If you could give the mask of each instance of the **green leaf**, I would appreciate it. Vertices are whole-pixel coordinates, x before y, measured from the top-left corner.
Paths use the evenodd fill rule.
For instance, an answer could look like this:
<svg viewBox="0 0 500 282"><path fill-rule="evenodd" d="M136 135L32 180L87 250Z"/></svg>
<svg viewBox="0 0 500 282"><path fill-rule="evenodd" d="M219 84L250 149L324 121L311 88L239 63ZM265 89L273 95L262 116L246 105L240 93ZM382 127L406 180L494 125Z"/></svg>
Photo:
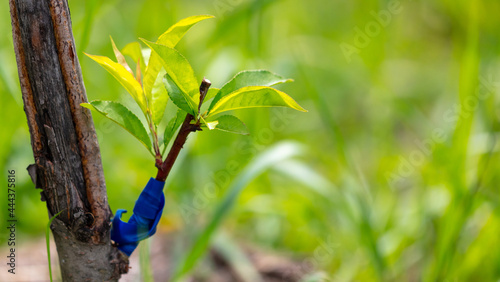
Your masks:
<svg viewBox="0 0 500 282"><path fill-rule="evenodd" d="M162 64L160 59L156 53L152 52L151 53L149 57L149 61L144 74L143 82L144 90L146 94L148 101L151 101L154 105L154 101L152 101L151 93L159 73L162 68Z"/></svg>
<svg viewBox="0 0 500 282"><path fill-rule="evenodd" d="M153 123L158 126L162 120L167 104L169 95L167 91L163 82L163 76L166 74L164 70L162 70L156 80L151 94L152 99L153 103L150 105Z"/></svg>
<svg viewBox="0 0 500 282"><path fill-rule="evenodd" d="M139 61L141 66L141 69L142 73L145 73L146 67L144 58L142 52L141 46L139 42L132 42L128 44L121 50L122 54L130 56L133 60L135 62Z"/></svg>
<svg viewBox="0 0 500 282"><path fill-rule="evenodd" d="M305 112L308 112L299 105L289 96L285 93L270 87L254 86L247 86L239 89L221 98L214 106L209 115L210 116L226 111L238 109L258 107L287 107Z"/></svg>
<svg viewBox="0 0 500 282"><path fill-rule="evenodd" d="M169 74L165 74L163 81L169 96L172 101L178 108L183 110L188 113L193 114L191 115L196 116L197 110L197 106L195 101L188 95L184 92L180 90L178 86L172 79Z"/></svg>
<svg viewBox="0 0 500 282"><path fill-rule="evenodd" d="M232 207L236 202L243 189L254 179L269 168L280 164L281 162L296 156L303 152L303 148L295 143L287 142L283 142L275 145L260 154L250 162L230 185L222 200L216 208L208 223L195 239L192 246L174 273L172 281L177 281L189 272L193 268L209 247L211 239L216 231L230 212Z"/></svg>
<svg viewBox="0 0 500 282"><path fill-rule="evenodd" d="M116 46L111 36L110 37L110 38L112 45L113 50L118 63L121 65L128 71L133 75L133 71L132 70L127 63L124 56L123 55Z"/></svg>
<svg viewBox="0 0 500 282"><path fill-rule="evenodd" d="M140 141L148 150L151 154L151 141L147 132L144 126L137 116L133 113L126 107L118 102L108 101L103 101L98 100L88 103L82 103L81 106L89 109L94 110L100 113L109 119L113 121L122 127L130 133Z"/></svg>
<svg viewBox="0 0 500 282"><path fill-rule="evenodd" d="M209 18L213 18L213 16L207 15L202 15L198 16L192 16L181 20L172 26L165 32L160 36L156 42L158 44L164 45L171 48L175 47L177 44L192 26L201 21ZM144 88L146 93L150 93L154 83L161 69L162 64L158 55L153 52L150 57L146 71L144 77Z"/></svg>
<svg viewBox="0 0 500 282"><path fill-rule="evenodd" d="M167 125L165 129L163 141L164 145L165 145L164 150L165 152L165 150L173 136L175 132L181 125L185 119L187 114L186 112L180 109L177 112L176 116L171 119Z"/></svg>
<svg viewBox="0 0 500 282"><path fill-rule="evenodd" d="M210 15L198 15L196 16L191 16L183 19L173 25L165 32L159 37L156 43L170 47L175 47L189 29L197 23L205 19L214 18L214 16Z"/></svg>
<svg viewBox="0 0 500 282"><path fill-rule="evenodd" d="M228 82L222 87L213 100L209 108L209 112L221 98L227 95L240 88L248 86L272 86L277 84L289 82L294 81L291 79L286 79L279 75L266 70L252 70L248 71L242 71L237 74Z"/></svg>
<svg viewBox="0 0 500 282"><path fill-rule="evenodd" d="M221 89L215 88L210 88L207 93L204 99L204 102L208 101L216 96L217 94L220 90Z"/></svg>
<svg viewBox="0 0 500 282"><path fill-rule="evenodd" d="M107 57L85 54L98 63L103 67L118 80L131 95L144 113L148 112L147 111L147 105L145 97L141 86L134 76L121 65L112 61L112 60Z"/></svg>
<svg viewBox="0 0 500 282"><path fill-rule="evenodd" d="M158 54L161 60L162 65L165 69L168 74L177 85L181 91L190 96L193 97L199 92L199 87L194 71L189 63L185 57L176 50L167 46L161 45L142 39L140 39L154 51L152 52Z"/></svg>
<svg viewBox="0 0 500 282"><path fill-rule="evenodd" d="M245 135L249 135L249 133L248 129L244 123L236 117L231 115L224 115L217 118L218 123L215 129L232 133Z"/></svg>

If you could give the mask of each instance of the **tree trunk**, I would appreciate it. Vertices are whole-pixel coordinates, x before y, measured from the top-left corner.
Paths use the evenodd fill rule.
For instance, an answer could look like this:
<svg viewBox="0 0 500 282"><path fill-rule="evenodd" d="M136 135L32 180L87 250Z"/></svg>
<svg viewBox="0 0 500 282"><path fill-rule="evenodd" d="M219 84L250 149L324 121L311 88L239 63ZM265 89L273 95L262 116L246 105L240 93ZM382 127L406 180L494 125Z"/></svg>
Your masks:
<svg viewBox="0 0 500 282"><path fill-rule="evenodd" d="M80 103L87 101L80 68L73 39L69 9L66 0L9 0L13 32L14 45L25 111L27 117L35 163L28 168L29 172L36 187L42 189L42 200L46 201L49 217L63 211L54 221L52 227L59 257L63 281L117 281L122 273L126 273L128 269L128 258L112 246L110 238L110 220L112 216L108 203L98 143L90 111L81 107Z"/></svg>

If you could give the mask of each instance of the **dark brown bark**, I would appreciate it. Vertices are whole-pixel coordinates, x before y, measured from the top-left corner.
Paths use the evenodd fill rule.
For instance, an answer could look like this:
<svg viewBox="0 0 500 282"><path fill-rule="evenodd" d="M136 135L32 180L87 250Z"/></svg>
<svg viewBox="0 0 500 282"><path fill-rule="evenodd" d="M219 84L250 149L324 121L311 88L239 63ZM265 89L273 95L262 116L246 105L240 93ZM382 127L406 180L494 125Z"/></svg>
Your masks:
<svg viewBox="0 0 500 282"><path fill-rule="evenodd" d="M128 268L127 258L112 246L109 233L111 213L108 203L98 143L90 111L81 107L80 103L87 101L86 95L71 28L70 14L66 0L10 0L10 7L14 44L23 99L30 132L35 164L30 166L29 170L36 187L42 189L42 197L46 202L50 217L62 210L61 214L54 222L52 228L60 260L63 281L116 281Z"/></svg>

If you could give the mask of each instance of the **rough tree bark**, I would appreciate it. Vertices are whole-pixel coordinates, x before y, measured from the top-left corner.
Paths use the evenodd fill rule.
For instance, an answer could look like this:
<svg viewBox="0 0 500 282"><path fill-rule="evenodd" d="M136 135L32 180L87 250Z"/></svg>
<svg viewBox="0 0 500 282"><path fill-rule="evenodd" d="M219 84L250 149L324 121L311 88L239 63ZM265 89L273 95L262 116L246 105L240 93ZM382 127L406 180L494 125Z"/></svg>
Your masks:
<svg viewBox="0 0 500 282"><path fill-rule="evenodd" d="M63 281L117 281L121 273L126 273L128 269L128 258L112 246L110 238L110 221L112 214L108 204L99 148L90 111L80 107L80 103L87 101L79 63L72 33L70 15L67 0L9 0L16 57L25 113L27 117L35 163L28 168L36 187L42 189L42 200L46 201L50 217L63 210L51 227L53 232L59 257Z"/></svg>

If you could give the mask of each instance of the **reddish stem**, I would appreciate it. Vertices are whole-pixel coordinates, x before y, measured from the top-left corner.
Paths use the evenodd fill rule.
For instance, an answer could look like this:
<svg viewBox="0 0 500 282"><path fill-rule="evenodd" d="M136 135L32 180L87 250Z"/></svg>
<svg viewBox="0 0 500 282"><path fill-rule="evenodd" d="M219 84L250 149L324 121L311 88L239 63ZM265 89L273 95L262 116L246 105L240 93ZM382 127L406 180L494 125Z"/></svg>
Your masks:
<svg viewBox="0 0 500 282"><path fill-rule="evenodd" d="M161 162L161 158L156 160L156 166L158 169L156 180L164 182L168 176L182 148L186 141L189 134L196 131L201 131L199 118L194 125L190 123L196 118L192 115L188 113L183 123L165 160L162 164ZM204 78L200 86L200 105L201 105L211 84L210 81Z"/></svg>
<svg viewBox="0 0 500 282"><path fill-rule="evenodd" d="M155 180L161 181L165 181L173 166L182 148L186 141L190 132L198 130L192 126L195 126L190 124L194 117L190 114L188 114L182 125L178 134L175 139L171 149L168 154L165 160L158 168L158 172Z"/></svg>

